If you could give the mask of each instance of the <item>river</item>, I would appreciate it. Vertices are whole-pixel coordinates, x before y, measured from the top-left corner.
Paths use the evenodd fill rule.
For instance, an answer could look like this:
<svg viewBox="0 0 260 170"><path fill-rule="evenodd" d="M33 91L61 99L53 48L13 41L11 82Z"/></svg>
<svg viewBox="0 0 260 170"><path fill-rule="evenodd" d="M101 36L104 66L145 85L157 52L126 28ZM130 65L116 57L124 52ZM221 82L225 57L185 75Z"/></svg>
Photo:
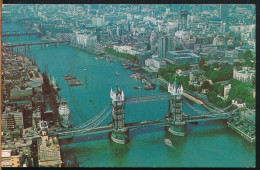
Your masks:
<svg viewBox="0 0 260 170"><path fill-rule="evenodd" d="M251 167L255 166L255 144L249 143L228 127L225 121L219 120L217 121L211 121L201 122L197 125L188 125L188 134L184 137L176 137L167 132L161 127L149 127L132 130L130 130L130 142L125 145L116 144L108 139L108 134L93 135L73 138L72 140L62 140L61 151L66 154L75 154L78 159L80 167ZM110 101L109 94L111 88L115 89L116 82L124 92L125 96L131 96L162 93L167 93L165 90L157 85L156 89L151 91L141 90L137 90L132 87L137 86L141 86L141 81L129 78L132 72L123 68L119 60L109 64L104 60L96 60L94 55L90 54L78 49L65 45L58 47L51 46L44 48L37 46L30 47L30 51L35 57L40 70L44 71L44 65L48 65L48 70L49 74L55 77L56 81L61 88L59 94L64 98L68 100L68 104L71 110L71 117L73 122L73 126L78 125L92 118L106 106ZM150 102L126 105L125 118L127 123L148 120L163 118L168 109L167 101L158 101L156 102ZM69 87L62 75L68 73L72 73L85 84L81 86ZM9 37L6 41L3 37L3 42L20 43L38 42L42 39L35 37L21 37L18 41L16 37ZM16 23L10 23L2 22L2 31L16 31L25 29ZM183 111L191 115L197 115L185 104L188 102L198 109L205 110L203 107L190 101L184 100ZM164 138L169 138L175 147L170 147L164 143ZM105 125L112 120L110 116L100 125ZM119 72L120 76L116 76L114 72ZM87 67L86 71L82 70Z"/></svg>

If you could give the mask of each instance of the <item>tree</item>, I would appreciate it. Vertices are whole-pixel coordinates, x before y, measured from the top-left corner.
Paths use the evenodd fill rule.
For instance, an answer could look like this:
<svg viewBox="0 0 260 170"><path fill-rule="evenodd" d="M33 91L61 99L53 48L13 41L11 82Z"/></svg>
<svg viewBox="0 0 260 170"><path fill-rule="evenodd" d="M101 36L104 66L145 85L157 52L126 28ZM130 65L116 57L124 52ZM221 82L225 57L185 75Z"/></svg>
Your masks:
<svg viewBox="0 0 260 170"><path fill-rule="evenodd" d="M237 62L237 60L234 64L235 67L241 67L242 65L242 63L241 62Z"/></svg>
<svg viewBox="0 0 260 170"><path fill-rule="evenodd" d="M202 66L203 71L209 71L210 70L210 66L205 64Z"/></svg>
<svg viewBox="0 0 260 170"><path fill-rule="evenodd" d="M171 65L167 67L166 70L170 73L172 74L175 73L178 68L176 65Z"/></svg>
<svg viewBox="0 0 260 170"><path fill-rule="evenodd" d="M201 67L205 64L205 60L206 59L202 58L199 63L199 68L203 68Z"/></svg>
<svg viewBox="0 0 260 170"><path fill-rule="evenodd" d="M254 64L255 63L250 60L253 60L254 61L253 55L251 51L249 50L247 50L243 55L244 61L245 59L244 66L247 66L252 67Z"/></svg>
<svg viewBox="0 0 260 170"><path fill-rule="evenodd" d="M210 85L209 81L205 81L203 82L201 87L204 89L209 89L211 87L211 83Z"/></svg>
<svg viewBox="0 0 260 170"><path fill-rule="evenodd" d="M216 62L215 61L212 65L212 68L218 68L219 66L220 65Z"/></svg>
<svg viewBox="0 0 260 170"><path fill-rule="evenodd" d="M190 68L190 64L188 63L181 63L180 65L179 63L179 68L182 70L188 70Z"/></svg>
<svg viewBox="0 0 260 170"><path fill-rule="evenodd" d="M160 68L158 72L158 73L161 77L166 71L166 68Z"/></svg>
<svg viewBox="0 0 260 170"><path fill-rule="evenodd" d="M221 98L217 97L217 93L214 91L210 91L208 90L206 94L207 98L208 98L209 102L214 103L218 103L216 102L221 101Z"/></svg>

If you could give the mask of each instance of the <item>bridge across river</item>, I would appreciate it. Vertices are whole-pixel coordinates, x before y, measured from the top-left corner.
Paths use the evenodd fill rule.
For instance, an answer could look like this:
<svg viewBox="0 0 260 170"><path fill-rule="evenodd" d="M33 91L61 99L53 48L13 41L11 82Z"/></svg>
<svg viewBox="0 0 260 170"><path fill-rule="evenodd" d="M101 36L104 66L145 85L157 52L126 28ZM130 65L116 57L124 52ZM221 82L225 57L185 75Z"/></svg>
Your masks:
<svg viewBox="0 0 260 170"><path fill-rule="evenodd" d="M9 37L16 37L18 38L22 36L29 36L27 37L31 38L31 36L42 36L42 33L38 32L22 32L13 31L9 32L2 32L1 36L6 38Z"/></svg>
<svg viewBox="0 0 260 170"><path fill-rule="evenodd" d="M38 45L42 46L44 45L55 44L57 46L60 44L68 44L71 42L69 41L50 41L46 42L41 42L31 43L15 44L4 44L4 47L10 48L19 47L26 47Z"/></svg>
<svg viewBox="0 0 260 170"><path fill-rule="evenodd" d="M191 123L203 121L218 120L224 119L228 119L233 116L240 108L233 104L221 110L209 111L201 111L188 104L191 109L200 115L192 116L182 111L182 97L183 91L182 86L180 86L176 83L173 84L169 84L168 89L169 94L161 93L163 94L156 94L144 96L139 96L125 97L124 92L119 90L118 85L114 92L111 88L110 94L111 102L99 113L94 117L84 123L72 128L57 132L49 132L49 136L57 136L59 139L70 138L78 136L94 134L101 133L109 133L109 137L115 142L120 144L124 144L129 142L129 130L138 128L142 127L153 126L162 126L168 128L168 131L174 135L181 136L185 136L187 129L187 123ZM125 111L125 104L155 101L159 100L168 100L169 104L169 113L164 114L164 119L160 119L143 121L139 122L125 123L125 117L124 119ZM110 114L112 118L112 122L109 123L109 125L99 126Z"/></svg>

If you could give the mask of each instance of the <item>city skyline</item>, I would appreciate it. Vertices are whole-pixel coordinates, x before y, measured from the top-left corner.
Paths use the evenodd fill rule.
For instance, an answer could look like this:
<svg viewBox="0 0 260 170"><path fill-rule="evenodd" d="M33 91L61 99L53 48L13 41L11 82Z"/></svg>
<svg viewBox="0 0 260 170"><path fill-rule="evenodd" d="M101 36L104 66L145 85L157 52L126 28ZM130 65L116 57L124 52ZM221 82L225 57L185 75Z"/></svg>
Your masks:
<svg viewBox="0 0 260 170"><path fill-rule="evenodd" d="M7 4L2 7L2 110L1 118L2 144L2 167L219 167L255 167L255 160L256 68L256 20L255 5L250 4L118 4Z"/></svg>

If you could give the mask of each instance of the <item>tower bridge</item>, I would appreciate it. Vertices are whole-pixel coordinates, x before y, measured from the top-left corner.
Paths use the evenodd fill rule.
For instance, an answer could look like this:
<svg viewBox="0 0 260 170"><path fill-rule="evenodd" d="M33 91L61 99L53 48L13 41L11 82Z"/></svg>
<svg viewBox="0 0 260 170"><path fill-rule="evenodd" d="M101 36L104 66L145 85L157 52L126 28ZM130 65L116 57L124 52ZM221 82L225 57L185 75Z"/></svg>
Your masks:
<svg viewBox="0 0 260 170"><path fill-rule="evenodd" d="M111 102L99 113L96 116L82 124L72 128L62 131L49 133L50 136L56 136L60 139L92 134L103 133L108 133L111 140L117 143L121 144L125 144L129 142L129 130L142 127L151 126L162 126L166 128L171 134L178 136L185 136L187 133L187 123L212 120L229 119L242 107L238 107L238 105L233 103L229 106L221 110L213 111L201 111L196 109L190 105L187 106L200 114L196 116L192 116L188 114L183 112L182 108L183 104L183 87L175 81L173 84L168 84L168 94L156 94L144 96L125 97L124 91L119 89L117 84L114 92L111 88L110 94ZM158 100L168 100L168 113L164 114L164 118L160 119L129 123L125 123L125 104L131 103L148 102ZM103 126L98 126L106 119L110 116L111 115L112 120L109 125Z"/></svg>

